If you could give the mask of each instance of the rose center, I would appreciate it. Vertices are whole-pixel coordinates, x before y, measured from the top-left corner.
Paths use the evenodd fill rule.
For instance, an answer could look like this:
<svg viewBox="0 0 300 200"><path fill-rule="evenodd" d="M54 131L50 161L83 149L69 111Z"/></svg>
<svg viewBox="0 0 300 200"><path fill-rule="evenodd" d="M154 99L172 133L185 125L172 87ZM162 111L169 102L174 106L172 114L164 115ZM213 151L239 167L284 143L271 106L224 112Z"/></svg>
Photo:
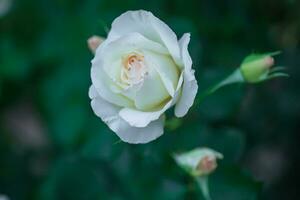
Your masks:
<svg viewBox="0 0 300 200"><path fill-rule="evenodd" d="M145 75L147 75L147 68L144 61L144 56L136 53L132 53L123 58L123 63L121 71L121 81L127 85L129 87L142 83L144 79Z"/></svg>

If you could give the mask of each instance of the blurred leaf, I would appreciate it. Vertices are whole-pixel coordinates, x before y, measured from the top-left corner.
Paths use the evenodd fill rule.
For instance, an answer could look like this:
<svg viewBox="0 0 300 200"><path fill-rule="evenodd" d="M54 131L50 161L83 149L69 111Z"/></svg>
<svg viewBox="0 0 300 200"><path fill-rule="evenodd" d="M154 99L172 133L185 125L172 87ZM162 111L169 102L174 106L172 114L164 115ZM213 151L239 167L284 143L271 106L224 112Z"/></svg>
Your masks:
<svg viewBox="0 0 300 200"><path fill-rule="evenodd" d="M60 159L53 167L47 180L42 186L38 199L45 200L59 200L61 199L68 200L68 199L72 200L76 199L80 200L93 199L113 199L118 197L122 197L122 199L127 199L129 194L125 191L115 186L118 186L118 179L109 168L108 164L100 160L89 160L83 159L79 157L73 156L69 156Z"/></svg>
<svg viewBox="0 0 300 200"><path fill-rule="evenodd" d="M102 121L98 117L94 116L91 117L93 118L89 120L89 124L90 124L84 134L85 138L83 145L81 147L80 153L84 158L93 159L101 159L109 161L113 160L117 157L115 156L120 156L120 153L124 151L124 145L122 144L116 144L116 143L119 139Z"/></svg>
<svg viewBox="0 0 300 200"><path fill-rule="evenodd" d="M255 181L246 174L240 170L237 166L232 166L228 165L219 167L216 171L210 178L210 190L212 199L217 200L222 200L226 199L235 200L253 200L257 199L261 191L262 184L256 181Z"/></svg>
<svg viewBox="0 0 300 200"><path fill-rule="evenodd" d="M245 148L245 137L243 133L235 129L225 128L222 129L214 131L213 129L209 129L201 133L201 140L199 141L199 145L202 146L206 146L216 150L217 151L223 154L224 158L224 162L237 162L243 153Z"/></svg>
<svg viewBox="0 0 300 200"><path fill-rule="evenodd" d="M184 199L184 196L186 192L186 185L182 184L182 183L170 180L162 180L162 183L159 184L159 187L156 188L159 190L155 191L154 199L161 199L176 200L180 200Z"/></svg>
<svg viewBox="0 0 300 200"><path fill-rule="evenodd" d="M2 79L17 80L23 79L27 77L29 73L31 66L29 62L29 58L27 53L23 52L18 48L16 46L11 40L4 40L1 41L0 50L0 76Z"/></svg>

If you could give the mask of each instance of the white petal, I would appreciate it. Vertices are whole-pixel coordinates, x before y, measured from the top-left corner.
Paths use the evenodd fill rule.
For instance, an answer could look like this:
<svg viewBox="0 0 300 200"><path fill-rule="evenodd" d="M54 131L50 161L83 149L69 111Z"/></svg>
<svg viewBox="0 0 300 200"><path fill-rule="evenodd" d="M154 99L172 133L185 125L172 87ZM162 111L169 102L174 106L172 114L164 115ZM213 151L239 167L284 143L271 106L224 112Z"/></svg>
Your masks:
<svg viewBox="0 0 300 200"><path fill-rule="evenodd" d="M113 128L118 126L118 117L119 119L118 112L119 112L121 108L108 102L99 96L96 97L91 100L91 106L95 114L103 120L109 127Z"/></svg>
<svg viewBox="0 0 300 200"><path fill-rule="evenodd" d="M91 104L92 108L96 115L102 119L109 127L113 131L119 136L122 141L130 143L146 143L152 141L163 134L164 116L161 117L157 120L152 122L146 127L142 128L132 127L118 115L120 107L114 105L106 101L99 96L95 97L97 98L92 99Z"/></svg>
<svg viewBox="0 0 300 200"><path fill-rule="evenodd" d="M183 73L182 73L179 79L177 87L173 98L166 103L160 110L152 112L145 112L134 109L128 108L123 108L119 113L119 114L121 117L122 118L132 126L137 127L144 127L148 125L151 122L158 119L164 112L176 103L179 97L180 92L180 88L183 82Z"/></svg>
<svg viewBox="0 0 300 200"><path fill-rule="evenodd" d="M142 128L134 127L130 126L127 122L120 118L118 128L114 130L118 136L119 136L122 141L135 144L142 143L146 143L150 142L154 140L163 134L164 118L163 114L159 119L152 122L147 126Z"/></svg>
<svg viewBox="0 0 300 200"><path fill-rule="evenodd" d="M140 10L138 11L127 11L117 18L116 18L112 24L111 30L108 36L112 38L117 38L129 33L136 32L140 33L147 38L156 42L164 45L168 50L172 56L175 62L180 66L183 66L180 57L180 52L176 34L169 28L166 24L156 17L150 12Z"/></svg>
<svg viewBox="0 0 300 200"><path fill-rule="evenodd" d="M91 76L92 82L96 90L101 97L107 101L111 103L115 104L119 106L132 107L134 106L134 102L129 99L123 95L121 94L115 93L112 91L114 87L118 87L110 78L103 69L103 63L101 59L95 59L92 61Z"/></svg>
<svg viewBox="0 0 300 200"><path fill-rule="evenodd" d="M133 32L135 33L130 33L123 36L107 44L98 51L96 53L95 57L92 62L95 63L102 63L102 67L112 80L120 82L120 75L123 61L123 57L134 52L149 51L158 53L160 55L168 55L168 52L166 48L160 44L152 41L146 38L140 34Z"/></svg>
<svg viewBox="0 0 300 200"><path fill-rule="evenodd" d="M147 63L147 65L149 65L157 71L168 92L171 96L174 96L175 90L178 82L179 76L179 70L178 68L171 57L166 55L159 54L152 51L144 51L145 53L145 59Z"/></svg>
<svg viewBox="0 0 300 200"><path fill-rule="evenodd" d="M171 105L174 105L178 100L181 94L181 90L182 90L181 88L183 84L184 76L184 72L181 72L178 83L176 89L175 94L173 98L173 104Z"/></svg>
<svg viewBox="0 0 300 200"><path fill-rule="evenodd" d="M132 51L141 49L150 50L159 53L164 54L168 54L168 50L161 44L151 40L144 36L140 33L136 32L131 32L122 35L114 40L108 37L111 41L108 43L99 50L98 55L96 53L95 58L99 55L106 59L110 61L123 56L125 52L126 53L131 53Z"/></svg>
<svg viewBox="0 0 300 200"><path fill-rule="evenodd" d="M140 89L136 92L135 101L136 108L140 110L152 110L156 108L168 99L170 98L170 96L163 83L159 75L155 70L151 70L145 78L143 83Z"/></svg>
<svg viewBox="0 0 300 200"><path fill-rule="evenodd" d="M89 89L89 93L88 94L90 99L92 99L98 96L99 96L94 86L92 84Z"/></svg>
<svg viewBox="0 0 300 200"><path fill-rule="evenodd" d="M167 102L161 110L153 112L145 112L130 108L123 108L119 113L119 114L123 120L124 119L127 122L132 126L137 127L146 127L149 123L158 119L166 110L172 106L173 101L171 100L168 102Z"/></svg>
<svg viewBox="0 0 300 200"><path fill-rule="evenodd" d="M191 67L192 65L192 61L188 51L188 44L190 40L190 34L184 34L182 38L181 38L179 42L181 49L181 55L184 62L184 81L183 83L181 95L176 105L175 110L175 115L178 117L182 117L187 113L189 109L192 105L196 96L198 88L197 82L194 75L194 69L193 71Z"/></svg>
<svg viewBox="0 0 300 200"><path fill-rule="evenodd" d="M192 60L188 51L188 45L190 41L190 33L185 33L181 38L179 41L180 50L181 54L181 58L183 61L184 65L184 69L186 70L190 70L192 66Z"/></svg>

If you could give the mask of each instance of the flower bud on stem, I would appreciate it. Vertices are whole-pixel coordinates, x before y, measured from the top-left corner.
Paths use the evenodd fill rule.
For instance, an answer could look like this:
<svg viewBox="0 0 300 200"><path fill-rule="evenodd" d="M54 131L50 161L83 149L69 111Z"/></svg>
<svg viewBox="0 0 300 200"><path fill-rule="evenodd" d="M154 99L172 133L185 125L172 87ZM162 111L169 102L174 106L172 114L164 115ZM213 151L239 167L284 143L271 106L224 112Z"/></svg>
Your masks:
<svg viewBox="0 0 300 200"><path fill-rule="evenodd" d="M230 85L236 83L257 83L268 80L278 77L286 77L290 76L282 71L285 70L285 67L281 67L279 66L271 68L274 64L274 60L273 56L280 54L280 52L271 52L273 53L255 54L251 54L246 57L241 64L240 67L227 77L212 87L200 94L194 105L195 108L199 104L208 96L212 94L221 88L225 86Z"/></svg>
<svg viewBox="0 0 300 200"><path fill-rule="evenodd" d="M270 68L275 64L273 56L280 54L280 52L271 52L273 53L255 54L251 54L244 59L240 67L240 70L242 74L245 81L245 82L250 83L256 83L260 82L276 77L284 76L284 77L288 76L288 74L280 72L285 68L281 67L276 67L272 69Z"/></svg>
<svg viewBox="0 0 300 200"><path fill-rule="evenodd" d="M104 38L95 35L95 36L90 37L87 41L88 47L93 54L95 54L96 50L100 44L104 41Z"/></svg>
<svg viewBox="0 0 300 200"><path fill-rule="evenodd" d="M209 192L208 179L209 175L214 172L217 167L217 159L222 159L223 155L211 149L207 148L197 148L193 150L185 153L174 155L174 158L178 165L182 168L195 179L197 183L200 188L205 199L206 200L211 200L210 194Z"/></svg>

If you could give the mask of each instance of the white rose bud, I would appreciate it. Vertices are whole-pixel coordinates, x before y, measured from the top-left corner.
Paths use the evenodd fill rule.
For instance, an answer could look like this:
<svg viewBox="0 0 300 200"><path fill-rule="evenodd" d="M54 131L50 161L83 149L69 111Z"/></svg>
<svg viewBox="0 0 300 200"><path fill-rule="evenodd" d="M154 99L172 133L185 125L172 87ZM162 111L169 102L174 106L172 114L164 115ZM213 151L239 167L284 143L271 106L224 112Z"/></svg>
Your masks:
<svg viewBox="0 0 300 200"><path fill-rule="evenodd" d="M185 33L179 41L174 32L163 22L157 18L150 12L141 10L139 11L129 11L116 18L112 24L111 29L107 37L96 50L92 65L91 73L92 85L90 88L89 94L93 111L119 136L121 140L130 143L147 143L157 138L163 134L164 120L164 112L175 104L175 115L178 117L183 117L192 105L198 88L192 67L192 61L188 51L188 46L190 39L190 34Z"/></svg>
<svg viewBox="0 0 300 200"><path fill-rule="evenodd" d="M207 175L211 174L217 167L217 159L222 159L223 155L211 149L207 148L197 148L193 150L185 153L179 154L174 156L174 158L178 165L181 167L191 175L195 177Z"/></svg>

